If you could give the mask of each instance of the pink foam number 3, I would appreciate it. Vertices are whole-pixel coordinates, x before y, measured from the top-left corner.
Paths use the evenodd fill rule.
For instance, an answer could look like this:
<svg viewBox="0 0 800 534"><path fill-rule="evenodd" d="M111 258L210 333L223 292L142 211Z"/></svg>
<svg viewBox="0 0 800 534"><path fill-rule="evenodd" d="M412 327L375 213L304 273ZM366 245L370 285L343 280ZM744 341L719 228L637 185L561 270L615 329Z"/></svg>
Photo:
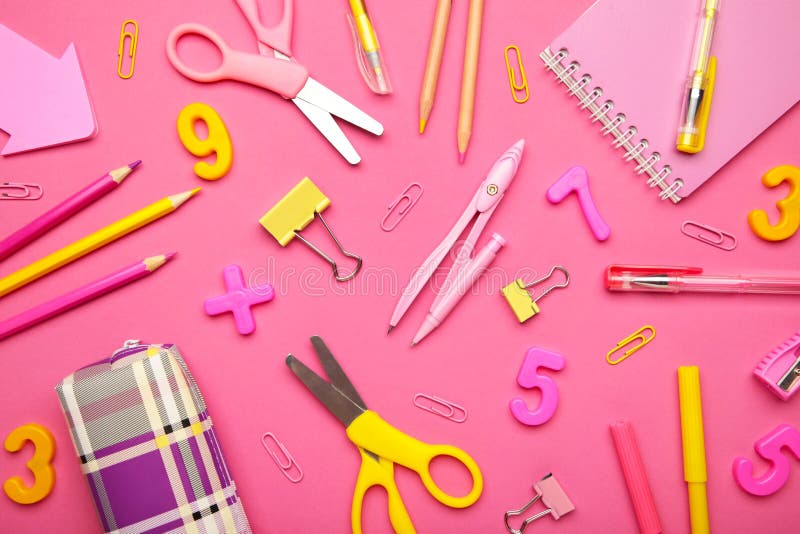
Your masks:
<svg viewBox="0 0 800 534"><path fill-rule="evenodd" d="M554 204L560 203L572 192L576 192L582 212L593 234L598 241L605 241L610 236L611 230L600 214L595 204L589 188L589 176L585 168L581 166L573 166L564 173L546 192L547 199Z"/></svg>
<svg viewBox="0 0 800 534"><path fill-rule="evenodd" d="M800 460L800 431L787 424L781 424L755 443L754 448L757 454L769 462L770 466L764 475L758 478L753 477L753 463L748 459L740 457L735 459L733 466L733 476L740 486L749 493L759 496L768 496L778 491L784 486L788 479L790 471L790 465L786 455L781 451L784 447L794 454L795 458Z"/></svg>
<svg viewBox="0 0 800 534"><path fill-rule="evenodd" d="M510 402L509 407L514 417L522 423L531 426L535 426L543 424L552 418L558 405L558 390L556 382L550 377L538 373L538 369L542 367L556 371L562 370L566 362L565 358L560 354L536 347L528 349L517 377L517 381L520 386L527 389L539 389L541 393L541 400L536 410L529 410L524 400L520 397L514 397Z"/></svg>

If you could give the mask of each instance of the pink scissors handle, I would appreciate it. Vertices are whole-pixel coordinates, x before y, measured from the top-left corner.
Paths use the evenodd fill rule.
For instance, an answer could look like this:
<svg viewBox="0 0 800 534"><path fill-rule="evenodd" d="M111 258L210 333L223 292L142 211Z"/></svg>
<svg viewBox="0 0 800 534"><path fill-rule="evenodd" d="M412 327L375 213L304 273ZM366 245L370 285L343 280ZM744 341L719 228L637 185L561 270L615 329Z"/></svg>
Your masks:
<svg viewBox="0 0 800 534"><path fill-rule="evenodd" d="M290 57L292 56L291 49L291 40L293 17L293 0L284 0L281 18L278 23L274 26L269 27L264 25L260 15L264 10L259 8L263 6L264 0L235 0L251 26L259 42L268 46Z"/></svg>
<svg viewBox="0 0 800 534"><path fill-rule="evenodd" d="M275 92L286 98L294 98L304 86L309 76L307 70L300 64L260 55L233 50L212 30L202 25L194 23L185 23L174 28L167 39L167 54L170 61L177 71L187 78L199 82L208 83L228 79L250 84ZM216 69L209 71L198 71L188 66L179 56L177 46L179 39L191 34L202 36L217 47L222 57L221 63Z"/></svg>

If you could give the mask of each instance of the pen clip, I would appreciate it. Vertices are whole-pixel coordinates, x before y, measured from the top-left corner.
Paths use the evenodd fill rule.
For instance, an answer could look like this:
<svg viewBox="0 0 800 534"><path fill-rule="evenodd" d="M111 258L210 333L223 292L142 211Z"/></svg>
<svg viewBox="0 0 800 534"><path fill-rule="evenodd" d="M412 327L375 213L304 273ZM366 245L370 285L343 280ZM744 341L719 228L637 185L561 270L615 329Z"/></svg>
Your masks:
<svg viewBox="0 0 800 534"><path fill-rule="evenodd" d="M708 122L713 99L713 95L715 86L716 68L717 61L715 55L709 58L707 74L707 83L705 93L704 102L698 118L698 130L696 152L702 151L704 147Z"/></svg>
<svg viewBox="0 0 800 534"><path fill-rule="evenodd" d="M376 45L379 45L373 30L370 26L364 27L360 27L349 10L346 15L350 27L353 40L356 59L359 70L364 80L368 86L374 93L383 95L392 93L392 87L388 77L388 73L379 50L372 52L373 60L377 65L371 66L367 50L365 50L360 31L369 32ZM381 79L379 80L375 68L381 71Z"/></svg>
<svg viewBox="0 0 800 534"><path fill-rule="evenodd" d="M617 277L623 275L655 275L664 274L672 276L701 274L704 270L698 267L678 266L650 266L628 265L610 265L607 269L607 273L608 277Z"/></svg>

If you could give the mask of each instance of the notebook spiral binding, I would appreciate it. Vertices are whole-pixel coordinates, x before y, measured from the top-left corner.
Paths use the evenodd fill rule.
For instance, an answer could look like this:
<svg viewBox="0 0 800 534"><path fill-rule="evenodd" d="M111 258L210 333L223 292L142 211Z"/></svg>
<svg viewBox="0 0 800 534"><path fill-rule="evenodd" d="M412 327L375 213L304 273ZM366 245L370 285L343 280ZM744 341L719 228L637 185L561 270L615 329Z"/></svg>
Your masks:
<svg viewBox="0 0 800 534"><path fill-rule="evenodd" d="M666 181L672 173L671 165L664 164L658 167L662 155L656 151L648 152L649 142L645 137L637 140L638 128L634 125L624 126L627 118L623 112L614 113L614 102L610 99L603 100L603 88L598 86L591 87L592 77L588 73L579 75L580 65L577 61L568 61L569 50L563 49L554 54L549 47L539 54L547 69L553 72L560 83L565 85L570 95L578 99L580 109L589 111L592 122L602 123L601 135L611 135L615 138L612 146L616 149L623 148L625 151L622 157L626 161L634 161L637 165L634 171L639 175L646 174L648 178L646 184L652 188L658 186L661 190L658 197L663 200L669 199L674 203L678 203L682 198L678 193L684 182L679 177L670 183Z"/></svg>

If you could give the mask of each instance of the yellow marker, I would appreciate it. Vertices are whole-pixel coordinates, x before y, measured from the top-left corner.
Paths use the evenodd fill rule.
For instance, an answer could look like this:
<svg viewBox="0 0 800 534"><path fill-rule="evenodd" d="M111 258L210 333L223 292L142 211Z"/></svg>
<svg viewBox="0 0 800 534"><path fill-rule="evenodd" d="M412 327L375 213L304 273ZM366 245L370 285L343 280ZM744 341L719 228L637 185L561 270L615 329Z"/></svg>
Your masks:
<svg viewBox="0 0 800 534"><path fill-rule="evenodd" d="M707 125L714 87L716 68L716 59L709 57L716 19L719 9L719 0L702 0L703 4L691 61L686 95L683 103L676 144L678 150L687 153L696 153L701 151L704 146Z"/></svg>
<svg viewBox="0 0 800 534"><path fill-rule="evenodd" d="M365 6L362 0L349 0L351 12L347 14L351 26L359 69L365 81L372 91L379 94L390 94L392 89L387 70L380 50L380 46L373 26L369 17Z"/></svg>
<svg viewBox="0 0 800 534"><path fill-rule="evenodd" d="M87 254L128 234L174 211L201 189L197 188L193 190L166 197L105 227L56 251L45 257L5 277L0 280L0 298L25 285L82 257Z"/></svg>
<svg viewBox="0 0 800 534"><path fill-rule="evenodd" d="M707 476L699 372L698 366L680 366L678 370L681 424L684 464L684 474L688 487L691 530L692 534L709 534L708 507L706 489Z"/></svg>

